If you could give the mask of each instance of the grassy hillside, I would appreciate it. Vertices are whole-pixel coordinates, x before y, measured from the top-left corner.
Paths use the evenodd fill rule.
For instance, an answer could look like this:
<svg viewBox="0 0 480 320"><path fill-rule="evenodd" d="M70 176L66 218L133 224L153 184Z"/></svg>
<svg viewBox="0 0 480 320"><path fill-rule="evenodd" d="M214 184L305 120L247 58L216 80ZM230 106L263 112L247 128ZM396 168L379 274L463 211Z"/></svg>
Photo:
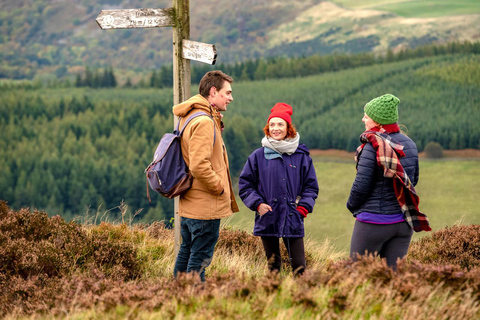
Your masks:
<svg viewBox="0 0 480 320"><path fill-rule="evenodd" d="M478 27L480 16L480 4L476 1L447 2L442 0L436 1L336 1L339 5L327 1L323 1L299 14L294 19L280 25L267 33L269 52L287 52L291 55L307 55L317 52L321 53L371 51L384 54L388 49L396 51L405 48L411 48L430 43L444 43L458 39L475 39L479 33Z"/></svg>
<svg viewBox="0 0 480 320"><path fill-rule="evenodd" d="M480 3L475 0L461 0L453 2L448 0L419 1L401 0L364 0L360 1L352 0L334 0L333 2L352 9L373 9L392 12L400 16L408 18L417 17L421 17L425 18L430 17L442 17L460 15L468 15L474 13L478 13L480 10Z"/></svg>
<svg viewBox="0 0 480 320"><path fill-rule="evenodd" d="M190 1L191 17L191 39L216 45L218 54L217 63L231 63L259 57L295 56L341 52L368 52L385 53L387 49L414 48L424 44L478 39L478 27L480 19L480 9L477 1L462 1L446 6L444 0L399 2L344 1L341 6L332 2L315 0L293 1L196 0ZM114 30L102 31L95 22L96 17L102 9L171 7L171 1L109 0L98 2L87 0L77 1L74 6L68 1L26 0L5 0L0 3L0 57L4 63L0 66L0 78L29 79L47 74L62 77L80 72L85 66L98 67L112 66L117 70L124 72L158 69L165 64L170 64L172 55L171 30L164 28L136 30Z"/></svg>

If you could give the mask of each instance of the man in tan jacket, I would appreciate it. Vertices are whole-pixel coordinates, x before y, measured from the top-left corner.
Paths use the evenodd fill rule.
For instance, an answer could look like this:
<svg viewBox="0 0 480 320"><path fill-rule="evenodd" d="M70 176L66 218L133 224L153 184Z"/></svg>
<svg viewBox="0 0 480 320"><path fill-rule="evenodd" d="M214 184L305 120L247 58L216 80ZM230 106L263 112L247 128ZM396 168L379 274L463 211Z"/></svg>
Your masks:
<svg viewBox="0 0 480 320"><path fill-rule="evenodd" d="M192 187L179 198L179 214L182 218L180 230L182 237L182 242L177 257L174 269L175 278L179 272L198 272L201 280L205 282L205 268L211 263L216 243L219 235L220 219L227 217L238 211L238 207L234 195L230 176L227 152L221 134L223 125L221 112L226 111L229 103L233 101L231 84L234 79L218 70L206 72L199 85L199 94L173 107L173 115L180 117L180 128L190 115L202 111L211 116L199 116L190 121L183 133L181 142L183 157L193 177Z"/></svg>

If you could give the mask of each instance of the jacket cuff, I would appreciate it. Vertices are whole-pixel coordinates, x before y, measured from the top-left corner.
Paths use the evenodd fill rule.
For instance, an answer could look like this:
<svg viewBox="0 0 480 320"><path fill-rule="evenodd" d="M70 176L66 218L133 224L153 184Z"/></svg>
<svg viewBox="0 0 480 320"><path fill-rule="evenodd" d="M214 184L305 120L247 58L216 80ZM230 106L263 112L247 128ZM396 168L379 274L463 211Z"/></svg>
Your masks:
<svg viewBox="0 0 480 320"><path fill-rule="evenodd" d="M307 209L301 206L297 206L297 208L296 208L299 213L304 217L307 217L308 212Z"/></svg>
<svg viewBox="0 0 480 320"><path fill-rule="evenodd" d="M263 202L264 204L264 201L260 199L257 199L257 200L254 206L255 210L258 212L259 207Z"/></svg>

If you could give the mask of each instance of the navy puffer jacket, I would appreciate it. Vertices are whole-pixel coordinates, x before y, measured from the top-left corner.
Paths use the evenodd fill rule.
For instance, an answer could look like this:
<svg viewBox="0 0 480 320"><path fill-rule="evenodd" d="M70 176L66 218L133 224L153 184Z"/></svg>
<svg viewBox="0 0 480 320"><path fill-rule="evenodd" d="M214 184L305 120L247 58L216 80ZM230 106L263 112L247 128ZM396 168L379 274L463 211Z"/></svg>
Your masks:
<svg viewBox="0 0 480 320"><path fill-rule="evenodd" d="M365 212L379 214L398 214L402 212L394 191L392 178L385 178L383 175L384 170L377 163L375 150L371 143L367 143L363 149L359 157L356 177L353 183L347 203L347 207L355 216L360 213ZM414 186L417 184L419 175L418 154L417 148L414 142L408 137L400 133L390 133L389 135L400 144L404 146L405 157L399 159L407 174Z"/></svg>
<svg viewBox="0 0 480 320"><path fill-rule="evenodd" d="M256 213L255 218L254 235L261 236L290 237L304 237L304 228L303 217L296 209L296 201L299 196L298 206L304 207L308 212L312 212L319 191L316 174L308 149L305 145L300 144L294 154L290 155L277 153L270 149L262 147L254 151L249 157L239 177L239 195L245 205L252 211L256 211L259 204L265 203L271 206L273 211L267 213L262 216Z"/></svg>

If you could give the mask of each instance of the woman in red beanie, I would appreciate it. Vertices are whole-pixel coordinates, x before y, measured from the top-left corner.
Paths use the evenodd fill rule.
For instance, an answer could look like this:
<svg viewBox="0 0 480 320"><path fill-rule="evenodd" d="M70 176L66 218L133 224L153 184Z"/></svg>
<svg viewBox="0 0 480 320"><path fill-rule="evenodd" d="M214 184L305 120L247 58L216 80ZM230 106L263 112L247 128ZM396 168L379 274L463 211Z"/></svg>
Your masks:
<svg viewBox="0 0 480 320"><path fill-rule="evenodd" d="M292 269L294 275L302 274L306 267L304 244L304 219L313 209L319 190L315 171L307 146L299 143L300 137L292 124L291 117L293 113L292 107L285 103L277 103L272 109L266 125L264 128L265 136L262 140L262 147L254 151L249 157L239 177L239 195L246 206L256 213L255 218L254 235L261 237L268 263L269 270L278 272L281 268L281 260L279 239L282 238L288 252Z"/></svg>

